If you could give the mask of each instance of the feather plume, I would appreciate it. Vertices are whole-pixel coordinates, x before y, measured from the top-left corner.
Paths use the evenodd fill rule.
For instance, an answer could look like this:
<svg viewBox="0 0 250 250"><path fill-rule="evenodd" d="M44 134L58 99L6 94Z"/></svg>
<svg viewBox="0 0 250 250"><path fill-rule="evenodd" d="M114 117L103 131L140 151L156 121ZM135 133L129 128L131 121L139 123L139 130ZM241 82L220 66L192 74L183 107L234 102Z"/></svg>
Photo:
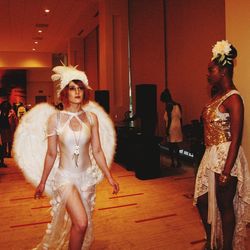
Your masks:
<svg viewBox="0 0 250 250"><path fill-rule="evenodd" d="M74 66L68 66L62 65L64 66L57 66L52 69L52 70L55 74L54 73L51 77L52 81L60 81L59 83L60 89L59 87L59 92L63 89L73 80L78 80L82 81L86 88L91 89L89 86L88 81L88 79L85 73L86 72L81 71L77 69L77 66L73 67Z"/></svg>

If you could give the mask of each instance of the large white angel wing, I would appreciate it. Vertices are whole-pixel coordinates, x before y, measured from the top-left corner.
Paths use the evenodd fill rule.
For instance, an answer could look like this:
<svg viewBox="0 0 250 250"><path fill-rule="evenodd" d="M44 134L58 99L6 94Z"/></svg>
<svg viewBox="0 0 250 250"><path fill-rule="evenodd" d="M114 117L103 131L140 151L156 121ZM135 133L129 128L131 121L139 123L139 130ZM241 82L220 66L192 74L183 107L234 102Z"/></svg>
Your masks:
<svg viewBox="0 0 250 250"><path fill-rule="evenodd" d="M53 106L46 103L42 103L35 106L22 117L17 128L15 132L14 139L13 148L14 158L17 164L22 171L26 179L34 185L37 186L40 181L42 175L45 157L47 149L47 123L48 119L53 113L57 112ZM48 195L52 194L51 186L51 182L57 167L58 167L58 156L52 170L48 178L46 185L45 191Z"/></svg>
<svg viewBox="0 0 250 250"><path fill-rule="evenodd" d="M110 168L114 157L116 146L116 134L113 122L110 118L109 116L99 104L95 102L91 101L88 104L83 107L84 110L90 112L94 113L97 116L99 125L99 132L101 145L105 156L108 167ZM93 157L91 147L90 148L90 155L92 163L92 166L89 170L92 177L91 178L93 182L93 184L95 184L99 182L103 179L103 174L101 170L97 165Z"/></svg>

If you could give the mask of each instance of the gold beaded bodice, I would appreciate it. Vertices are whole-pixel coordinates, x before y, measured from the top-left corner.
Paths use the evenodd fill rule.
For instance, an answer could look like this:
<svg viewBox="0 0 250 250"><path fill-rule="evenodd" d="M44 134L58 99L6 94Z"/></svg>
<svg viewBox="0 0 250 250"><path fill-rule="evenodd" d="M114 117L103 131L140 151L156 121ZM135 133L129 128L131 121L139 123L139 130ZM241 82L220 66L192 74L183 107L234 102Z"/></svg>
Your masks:
<svg viewBox="0 0 250 250"><path fill-rule="evenodd" d="M234 94L238 94L239 96L239 92L235 90L232 90L220 98L214 101L209 104L203 109L202 116L203 121L204 125L204 135L205 145L208 146L217 145L224 142L231 141L230 122L230 117L229 113L223 113L219 111L219 106L230 96Z"/></svg>

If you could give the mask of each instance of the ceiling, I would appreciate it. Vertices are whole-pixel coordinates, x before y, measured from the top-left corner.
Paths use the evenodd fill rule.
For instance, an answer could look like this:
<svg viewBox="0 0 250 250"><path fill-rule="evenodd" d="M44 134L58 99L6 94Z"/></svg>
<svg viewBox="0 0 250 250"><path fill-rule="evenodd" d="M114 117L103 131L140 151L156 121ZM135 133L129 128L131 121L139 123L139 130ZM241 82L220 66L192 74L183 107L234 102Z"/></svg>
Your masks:
<svg viewBox="0 0 250 250"><path fill-rule="evenodd" d="M70 38L84 36L98 25L98 0L0 0L0 52L6 51L25 52L32 52L34 48L36 52L62 53L67 51L67 45ZM50 11L47 15L44 11L45 9L49 9ZM43 33L37 33L40 28ZM38 45L34 43L38 41Z"/></svg>

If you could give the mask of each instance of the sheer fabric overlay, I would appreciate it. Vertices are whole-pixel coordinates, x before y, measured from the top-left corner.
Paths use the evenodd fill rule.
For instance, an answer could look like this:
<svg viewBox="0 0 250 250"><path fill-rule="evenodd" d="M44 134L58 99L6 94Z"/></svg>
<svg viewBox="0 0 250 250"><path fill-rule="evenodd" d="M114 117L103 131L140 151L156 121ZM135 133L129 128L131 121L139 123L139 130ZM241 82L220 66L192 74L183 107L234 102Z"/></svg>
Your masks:
<svg viewBox="0 0 250 250"><path fill-rule="evenodd" d="M241 250L245 249L246 225L250 220L250 176L247 161L244 153L242 147L240 148L236 162L230 174L238 178L237 191L234 200L234 208L236 219L236 224L234 238L234 250ZM194 199L194 204L196 204L198 197L210 191L211 182L209 182L209 178L210 172L219 174L223 171L225 162L230 144L230 142L226 142L221 144L212 146L207 148L204 155L199 167L196 180ZM210 225L214 228L215 235L213 244L216 244L216 239L222 242L222 237L221 222L220 215L216 204L215 205L215 219L214 225ZM215 193L211 194L216 202Z"/></svg>
<svg viewBox="0 0 250 250"><path fill-rule="evenodd" d="M64 249L68 249L70 229L71 227L71 221L66 209L66 203L69 195L71 195L74 188L80 194L81 200L84 206L88 219L88 225L83 244L82 249L83 250L89 249L93 240L93 232L92 213L94 208L95 202L95 185L87 187L84 185L86 177L84 173L80 174L73 174L69 172L64 170L58 169L58 170L55 176L53 186L54 194L50 202L51 206L51 214L52 218L51 223L48 224L45 234L42 240L39 244L35 249L57 249L55 250Z"/></svg>

